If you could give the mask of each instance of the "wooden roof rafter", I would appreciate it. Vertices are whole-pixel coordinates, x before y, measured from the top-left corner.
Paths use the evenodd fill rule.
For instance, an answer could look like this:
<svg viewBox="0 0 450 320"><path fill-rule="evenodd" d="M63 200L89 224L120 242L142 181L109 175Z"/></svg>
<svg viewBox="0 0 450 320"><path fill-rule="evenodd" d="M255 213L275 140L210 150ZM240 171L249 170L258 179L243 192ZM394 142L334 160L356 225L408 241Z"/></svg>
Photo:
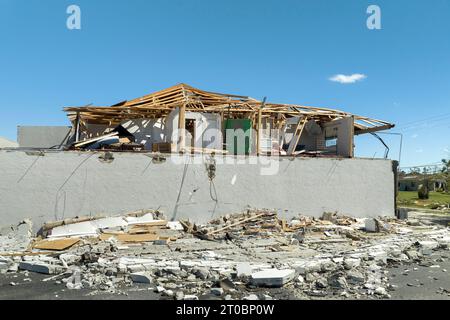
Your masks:
<svg viewBox="0 0 450 320"><path fill-rule="evenodd" d="M176 108L184 106L187 111L232 114L238 115L256 113L260 111L262 101L246 96L210 92L198 89L182 83L177 85L145 96L108 107L94 106L63 108L73 123L78 112L83 122L90 123L107 124L111 123L115 124L127 119L150 118L167 115ZM355 134L369 133L392 128L394 125L385 121L355 115L339 110L298 105L271 103L265 103L262 113L264 117L268 116L281 117L285 119L289 117L306 116L317 121L326 122L350 116L355 118Z"/></svg>

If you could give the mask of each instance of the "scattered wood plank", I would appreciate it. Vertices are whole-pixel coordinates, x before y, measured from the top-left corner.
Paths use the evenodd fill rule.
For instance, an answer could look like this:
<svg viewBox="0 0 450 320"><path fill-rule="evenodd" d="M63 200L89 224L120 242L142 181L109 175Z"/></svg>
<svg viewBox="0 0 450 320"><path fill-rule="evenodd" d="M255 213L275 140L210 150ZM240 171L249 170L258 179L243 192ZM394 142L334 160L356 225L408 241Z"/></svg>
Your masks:
<svg viewBox="0 0 450 320"><path fill-rule="evenodd" d="M44 240L40 241L35 244L34 244L33 248L43 250L62 251L67 249L78 243L81 240L77 238L63 238L65 239L49 240Z"/></svg>
<svg viewBox="0 0 450 320"><path fill-rule="evenodd" d="M157 232L158 230L157 229L145 228L132 228L126 233L129 234L156 234L159 232Z"/></svg>
<svg viewBox="0 0 450 320"><path fill-rule="evenodd" d="M96 142L101 140L107 138L115 136L119 135L118 134L118 132L113 132L111 133L97 137L85 140L81 142L79 142L74 144L74 147L79 147Z"/></svg>
<svg viewBox="0 0 450 320"><path fill-rule="evenodd" d="M251 217L243 219L231 224L213 231L207 233L207 235L212 235L230 229L234 227L257 219L266 215L268 214L266 213L262 213Z"/></svg>
<svg viewBox="0 0 450 320"><path fill-rule="evenodd" d="M88 216L81 217L71 218L59 221L50 222L46 222L43 226L42 229L43 231L47 231L60 226L78 223L97 220L107 217L103 215L97 215L99 216L91 217L86 217Z"/></svg>
<svg viewBox="0 0 450 320"><path fill-rule="evenodd" d="M132 226L134 227L150 227L157 226L166 227L168 223L168 221L164 220L158 220L156 221L148 222L140 224L136 224Z"/></svg>

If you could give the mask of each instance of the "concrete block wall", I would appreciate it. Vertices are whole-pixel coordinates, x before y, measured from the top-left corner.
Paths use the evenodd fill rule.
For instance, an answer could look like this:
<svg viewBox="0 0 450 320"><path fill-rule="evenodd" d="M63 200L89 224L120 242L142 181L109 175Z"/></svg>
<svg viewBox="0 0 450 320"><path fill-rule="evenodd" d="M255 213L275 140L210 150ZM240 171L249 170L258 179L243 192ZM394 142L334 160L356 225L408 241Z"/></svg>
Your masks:
<svg viewBox="0 0 450 320"><path fill-rule="evenodd" d="M161 209L171 218L203 222L225 213L239 212L247 207L277 209L285 218L301 214L319 217L326 211L333 211L358 217L373 217L381 215L394 216L394 175L392 161L365 159L287 158L273 158L272 163L266 157L225 157L227 162L241 161L241 165L222 163L224 158L217 157L217 169L214 181L215 191L208 178L206 167L202 160L205 156L187 156L190 164L182 164L183 156L169 154L163 163L153 159L151 154L115 153L113 162L105 163L99 157L102 153L56 152L40 156L20 151L0 151L0 226L9 225L30 217L38 227L45 221L85 215L105 214L114 215L141 209Z"/></svg>
<svg viewBox="0 0 450 320"><path fill-rule="evenodd" d="M18 126L17 130L18 142L19 146L23 148L50 148L61 145L67 141L69 132L71 131L71 127L65 126Z"/></svg>

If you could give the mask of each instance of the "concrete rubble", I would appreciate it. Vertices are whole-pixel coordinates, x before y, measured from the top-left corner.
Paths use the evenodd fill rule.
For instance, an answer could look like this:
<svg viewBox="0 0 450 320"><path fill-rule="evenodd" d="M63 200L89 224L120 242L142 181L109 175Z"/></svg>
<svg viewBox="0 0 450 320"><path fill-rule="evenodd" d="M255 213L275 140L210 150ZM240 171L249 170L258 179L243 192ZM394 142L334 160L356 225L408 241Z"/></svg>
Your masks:
<svg viewBox="0 0 450 320"><path fill-rule="evenodd" d="M37 237L33 237L29 220L12 228L0 230L0 273L33 272L50 275L44 281L64 283L68 290L91 289L95 295L104 292L121 294L126 287L145 285L165 299L187 300L210 299L235 300L307 299L330 298L336 299L389 298L394 287L388 283L387 266L406 264L419 261L437 267L439 261L430 261L430 254L450 249L450 228L436 225L408 224L408 220L399 220L391 218L357 219L326 213L321 219L299 216L289 222L280 218L276 212L268 210L249 210L243 213L227 215L216 219L205 225L197 225L187 221L166 221L163 214L157 211L141 211L118 217L76 218L69 221L52 222L43 226Z"/></svg>

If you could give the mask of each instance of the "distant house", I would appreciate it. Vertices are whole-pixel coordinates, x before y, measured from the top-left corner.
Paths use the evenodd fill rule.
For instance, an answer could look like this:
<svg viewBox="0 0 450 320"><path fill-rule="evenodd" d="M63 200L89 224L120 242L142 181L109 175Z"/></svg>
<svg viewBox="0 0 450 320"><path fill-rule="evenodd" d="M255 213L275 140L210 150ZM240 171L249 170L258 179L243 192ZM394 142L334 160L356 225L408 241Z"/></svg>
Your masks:
<svg viewBox="0 0 450 320"><path fill-rule="evenodd" d="M415 175L411 176L405 176L400 178L398 185L399 191L418 191L419 185L423 183L423 181L428 180L429 182L429 190L432 191L446 190L448 186L445 180L433 177L422 177Z"/></svg>
<svg viewBox="0 0 450 320"><path fill-rule="evenodd" d="M441 179L436 179L432 181L435 192L436 191L439 190L447 190L448 188L447 182L445 180Z"/></svg>
<svg viewBox="0 0 450 320"><path fill-rule="evenodd" d="M399 187L398 185L399 191L418 191L418 187L420 183L420 180L418 176L406 176L399 179Z"/></svg>

